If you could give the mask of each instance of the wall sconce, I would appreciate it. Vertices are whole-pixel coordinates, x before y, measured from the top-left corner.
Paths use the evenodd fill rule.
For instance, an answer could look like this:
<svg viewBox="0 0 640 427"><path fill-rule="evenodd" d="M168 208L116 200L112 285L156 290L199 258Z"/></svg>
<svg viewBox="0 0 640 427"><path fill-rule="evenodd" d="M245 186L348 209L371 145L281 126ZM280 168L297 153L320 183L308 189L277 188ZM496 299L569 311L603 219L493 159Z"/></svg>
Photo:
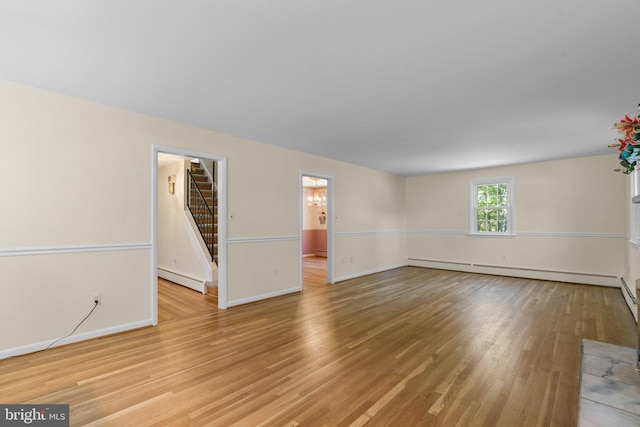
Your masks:
<svg viewBox="0 0 640 427"><path fill-rule="evenodd" d="M168 177L168 190L170 194L174 194L175 190L175 185L176 177L175 175L171 175L169 176Z"/></svg>
<svg viewBox="0 0 640 427"><path fill-rule="evenodd" d="M322 225L326 224L327 216L325 212L324 211L320 213L319 219L319 223Z"/></svg>

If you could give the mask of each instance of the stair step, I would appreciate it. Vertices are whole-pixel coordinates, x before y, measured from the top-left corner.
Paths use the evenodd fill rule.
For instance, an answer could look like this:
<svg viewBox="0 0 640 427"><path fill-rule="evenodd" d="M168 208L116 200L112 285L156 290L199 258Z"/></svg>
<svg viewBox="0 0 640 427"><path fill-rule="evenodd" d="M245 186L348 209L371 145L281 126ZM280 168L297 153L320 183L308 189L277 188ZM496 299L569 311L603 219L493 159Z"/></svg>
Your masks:
<svg viewBox="0 0 640 427"><path fill-rule="evenodd" d="M192 208L196 208L200 206L204 207L203 199L201 197L191 196L189 203ZM213 205L213 202L210 197L209 199L205 198L204 201L207 205L210 208L212 203Z"/></svg>
<svg viewBox="0 0 640 427"><path fill-rule="evenodd" d="M214 237L213 240L211 239L210 234L207 237L205 234L204 240L207 245L208 245L212 244L210 243L217 244L217 236Z"/></svg>
<svg viewBox="0 0 640 427"><path fill-rule="evenodd" d="M190 197L189 202L193 217L208 248L213 254L213 260L217 262L218 247L217 204L216 193L209 177L199 163L191 163L190 167L193 180L197 186L198 190L193 189ZM203 205L203 199L206 206Z"/></svg>
<svg viewBox="0 0 640 427"><path fill-rule="evenodd" d="M191 206L192 211L192 215L198 220L211 218L211 208L206 207L203 205L199 207L197 207ZM213 212L213 216L215 217L215 212Z"/></svg>
<svg viewBox="0 0 640 427"><path fill-rule="evenodd" d="M206 223L210 222L211 216L209 212L207 210L205 213L204 209L202 213L195 212L197 213L192 213L192 215L197 223ZM216 216L214 213L214 218L215 220Z"/></svg>
<svg viewBox="0 0 640 427"><path fill-rule="evenodd" d="M202 199L198 198L192 198L189 203L192 209L196 209L200 207L202 207L203 210L204 208L204 204L202 203ZM211 199L207 200L205 198L205 202L207 206L211 209L211 204L212 206L213 202ZM216 208L215 204L214 206L214 210Z"/></svg>
<svg viewBox="0 0 640 427"><path fill-rule="evenodd" d="M206 197L212 197L213 193L212 189L210 187L208 188L198 187L199 192L201 194ZM197 195L199 193L194 188L191 192Z"/></svg>
<svg viewBox="0 0 640 427"><path fill-rule="evenodd" d="M189 204L190 208L194 211L202 210L203 213L207 211L213 211L217 208L214 205L213 210L209 203L205 201L206 203L206 208L204 202L203 204L201 199L197 201L191 200Z"/></svg>

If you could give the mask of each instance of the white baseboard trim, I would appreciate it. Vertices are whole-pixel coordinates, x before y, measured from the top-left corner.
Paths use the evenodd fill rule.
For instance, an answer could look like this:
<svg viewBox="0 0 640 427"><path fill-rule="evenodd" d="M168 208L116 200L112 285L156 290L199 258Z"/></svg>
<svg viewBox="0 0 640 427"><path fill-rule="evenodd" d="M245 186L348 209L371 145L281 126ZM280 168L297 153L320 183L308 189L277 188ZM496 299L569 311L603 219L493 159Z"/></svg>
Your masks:
<svg viewBox="0 0 640 427"><path fill-rule="evenodd" d="M620 288L618 276L605 274L542 269L534 268L503 266L452 261L420 259L416 258L408 258L408 265L410 266L459 271L474 273L526 278L531 279L555 281Z"/></svg>
<svg viewBox="0 0 640 427"><path fill-rule="evenodd" d="M285 289L278 291L250 297L231 301L228 302L227 307L231 307L249 303L263 300L275 297L289 294L294 293L302 291L299 286L291 288Z"/></svg>
<svg viewBox="0 0 640 427"><path fill-rule="evenodd" d="M339 282L368 275L377 273L394 269L407 266L407 264L398 264L384 267L377 269L356 273L349 275L339 277L335 279L335 282Z"/></svg>
<svg viewBox="0 0 640 427"><path fill-rule="evenodd" d="M193 247L207 281L211 281L213 277L212 270L215 263L212 259L207 247L199 232L196 224L191 213L187 211L183 211L183 223L186 234Z"/></svg>
<svg viewBox="0 0 640 427"><path fill-rule="evenodd" d="M162 278L189 288L200 292L205 293L206 288L205 284L207 280L193 277L177 271L162 267L158 267L158 277Z"/></svg>
<svg viewBox="0 0 640 427"><path fill-rule="evenodd" d="M143 327L152 326L152 319L145 320L92 331L70 336L63 339L54 344L51 348L82 341L105 336L130 330L142 328ZM41 342L19 347L4 350L0 350L0 360L7 358L44 350L55 340L49 340L47 341Z"/></svg>
<svg viewBox="0 0 640 427"><path fill-rule="evenodd" d="M557 232L535 231L517 231L512 235L508 235L508 237L530 236L537 237L579 237L602 238L629 238L625 233L610 233L588 232ZM494 234L485 236L481 234L474 234L469 232L469 230L433 230L421 229L415 230L407 230L407 235L440 235L444 234L451 235L460 235L490 237L506 237Z"/></svg>

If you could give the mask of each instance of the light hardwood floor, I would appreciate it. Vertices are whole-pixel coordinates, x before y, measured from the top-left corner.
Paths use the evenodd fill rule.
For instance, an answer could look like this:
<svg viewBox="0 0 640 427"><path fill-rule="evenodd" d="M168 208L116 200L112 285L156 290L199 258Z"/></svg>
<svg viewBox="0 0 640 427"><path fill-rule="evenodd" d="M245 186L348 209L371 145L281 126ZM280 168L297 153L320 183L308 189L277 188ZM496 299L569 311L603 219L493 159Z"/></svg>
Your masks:
<svg viewBox="0 0 640 427"><path fill-rule="evenodd" d="M217 293L211 292L205 295L163 279L158 278L158 319L159 323L188 317L217 310Z"/></svg>
<svg viewBox="0 0 640 427"><path fill-rule="evenodd" d="M303 278L304 286L325 286L327 283L327 258L314 256L312 257L307 257L303 258Z"/></svg>
<svg viewBox="0 0 640 427"><path fill-rule="evenodd" d="M303 292L220 311L202 295L180 288L199 301L182 314L176 308L160 325L0 361L0 403L70 403L72 425L143 426L259 426L431 426L575 426L577 418L582 337L630 347L635 346L635 323L618 289L407 267L330 285L305 287ZM161 297L160 312L164 311L169 302Z"/></svg>

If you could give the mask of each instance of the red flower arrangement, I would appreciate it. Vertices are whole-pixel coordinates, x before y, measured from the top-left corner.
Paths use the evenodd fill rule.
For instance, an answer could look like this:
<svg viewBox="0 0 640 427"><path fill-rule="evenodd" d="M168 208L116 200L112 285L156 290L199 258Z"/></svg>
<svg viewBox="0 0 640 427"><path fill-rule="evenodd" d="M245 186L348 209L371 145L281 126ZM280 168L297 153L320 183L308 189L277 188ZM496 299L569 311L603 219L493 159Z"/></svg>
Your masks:
<svg viewBox="0 0 640 427"><path fill-rule="evenodd" d="M619 158L621 166L624 168L623 173L628 174L634 171L636 165L640 159L640 114L630 118L626 113L624 118L612 126L617 129L619 134L624 137L618 139L618 143L612 144L609 147L618 147L620 154ZM640 103L637 108L640 110Z"/></svg>

